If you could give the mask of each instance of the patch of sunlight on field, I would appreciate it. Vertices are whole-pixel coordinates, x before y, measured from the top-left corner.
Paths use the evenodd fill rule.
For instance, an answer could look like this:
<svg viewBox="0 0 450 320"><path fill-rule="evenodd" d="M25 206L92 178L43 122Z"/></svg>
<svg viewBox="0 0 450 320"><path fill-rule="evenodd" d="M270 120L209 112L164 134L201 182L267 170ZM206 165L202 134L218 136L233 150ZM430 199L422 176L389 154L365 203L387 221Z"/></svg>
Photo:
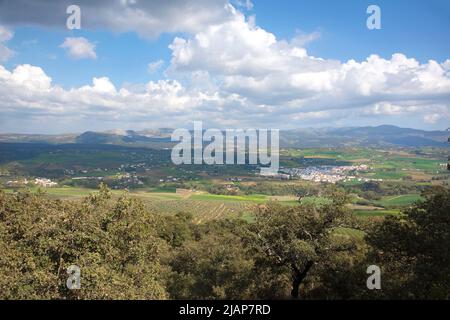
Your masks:
<svg viewBox="0 0 450 320"><path fill-rule="evenodd" d="M374 201L375 204L383 206L407 206L424 199L418 194L406 194L408 195L404 195L392 196L384 197L380 200L376 201Z"/></svg>
<svg viewBox="0 0 450 320"><path fill-rule="evenodd" d="M365 218L370 217L383 217L389 215L396 215L400 214L400 211L396 210L356 210L352 212L356 215L356 216Z"/></svg>
<svg viewBox="0 0 450 320"><path fill-rule="evenodd" d="M256 220L255 215L250 212L245 212L239 217L248 223L254 223Z"/></svg>
<svg viewBox="0 0 450 320"><path fill-rule="evenodd" d="M339 227L341 228L336 228L334 231L336 235L344 236L352 238L356 238L361 239L365 236L365 232L363 232L363 231L351 228Z"/></svg>
<svg viewBox="0 0 450 320"><path fill-rule="evenodd" d="M36 191L40 190L51 196L56 196L65 198L66 197L82 197L87 196L91 193L98 191L97 189L78 188L72 187L68 187L46 188L40 188L34 187L29 189L33 192L38 192Z"/></svg>
<svg viewBox="0 0 450 320"><path fill-rule="evenodd" d="M320 206L324 205L329 204L333 201L332 200L328 198L315 196L307 196L309 197L304 197L301 199L301 203L304 204L311 204L315 205Z"/></svg>
<svg viewBox="0 0 450 320"><path fill-rule="evenodd" d="M195 194L190 197L190 199L195 200L211 200L232 201L243 201L256 202L263 203L268 201L268 197L264 195L248 195L242 196L220 195L210 194L204 193L206 194Z"/></svg>
<svg viewBox="0 0 450 320"><path fill-rule="evenodd" d="M237 218L241 217L245 220L252 221L253 217L252 213L256 207L255 203L240 201L219 201L197 200L191 200L191 199L175 201L171 200L156 200L142 199L148 209L157 213L172 215L182 212L192 214L194 223L201 223L213 220L228 218Z"/></svg>
<svg viewBox="0 0 450 320"><path fill-rule="evenodd" d="M178 194L173 193L169 193L149 192L137 191L135 192L131 192L130 194L139 198L149 200L180 200L184 197L183 196Z"/></svg>

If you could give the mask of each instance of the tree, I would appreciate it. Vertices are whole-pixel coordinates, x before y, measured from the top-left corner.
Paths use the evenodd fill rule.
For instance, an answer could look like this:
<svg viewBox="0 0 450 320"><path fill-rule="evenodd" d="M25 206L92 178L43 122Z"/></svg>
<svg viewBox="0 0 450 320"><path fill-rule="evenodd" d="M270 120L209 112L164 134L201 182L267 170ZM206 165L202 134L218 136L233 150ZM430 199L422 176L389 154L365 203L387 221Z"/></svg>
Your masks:
<svg viewBox="0 0 450 320"><path fill-rule="evenodd" d="M348 201L347 196L339 190L331 189L327 196L331 201L320 206L311 204L289 207L271 204L261 209L256 218L256 223L250 227L250 235L247 243L252 246L254 251L255 265L261 266L265 273L269 270L280 278L282 274L286 280L286 274L290 274L290 294L292 298L298 298L300 288L315 267L325 264L338 252L350 252L357 249L355 243L350 239L338 236L335 232L338 228L351 225L352 221L351 216L345 206Z"/></svg>
<svg viewBox="0 0 450 320"><path fill-rule="evenodd" d="M253 294L253 285L252 281L253 261L244 248L240 236L242 234L241 221L219 221L209 223L200 227L196 232L195 239L185 241L182 246L175 249L169 263L172 271L169 280L168 289L171 298L180 299L245 299L256 298Z"/></svg>
<svg viewBox="0 0 450 320"><path fill-rule="evenodd" d="M109 190L102 185L100 192L92 195L79 202L55 200L38 193L22 192L10 195L0 192L0 250L7 253L0 255L0 298L7 299L159 299L167 297L161 274L162 270L159 261L162 240L157 237L154 215L146 211L141 202L125 194L116 200L112 199ZM66 271L70 265L77 265L81 270L81 290L70 290L65 286L68 275Z"/></svg>
<svg viewBox="0 0 450 320"><path fill-rule="evenodd" d="M179 247L186 241L191 239L193 237L192 226L192 214L188 213L180 212L173 216L164 216L159 219L159 223L157 227L158 231L158 236L165 240L170 246L174 248Z"/></svg>
<svg viewBox="0 0 450 320"><path fill-rule="evenodd" d="M379 264L382 270L383 288L384 297L393 298L424 299L450 299L450 195L449 190L442 187L434 187L422 193L425 201L417 203L405 211L404 215L387 217L383 222L375 226L368 234L366 239L372 248L368 261L372 264Z"/></svg>

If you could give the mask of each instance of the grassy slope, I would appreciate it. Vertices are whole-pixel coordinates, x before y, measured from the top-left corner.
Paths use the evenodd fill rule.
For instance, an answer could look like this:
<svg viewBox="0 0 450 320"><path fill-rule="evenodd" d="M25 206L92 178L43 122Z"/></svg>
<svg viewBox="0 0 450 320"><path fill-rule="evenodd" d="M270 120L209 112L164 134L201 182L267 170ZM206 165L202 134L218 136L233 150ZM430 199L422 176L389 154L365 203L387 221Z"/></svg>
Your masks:
<svg viewBox="0 0 450 320"><path fill-rule="evenodd" d="M380 205L386 207L391 207L408 206L414 203L414 202L422 200L421 196L417 194L409 194L407 195L391 196L385 197L380 200L376 201L373 202L377 204L378 205Z"/></svg>

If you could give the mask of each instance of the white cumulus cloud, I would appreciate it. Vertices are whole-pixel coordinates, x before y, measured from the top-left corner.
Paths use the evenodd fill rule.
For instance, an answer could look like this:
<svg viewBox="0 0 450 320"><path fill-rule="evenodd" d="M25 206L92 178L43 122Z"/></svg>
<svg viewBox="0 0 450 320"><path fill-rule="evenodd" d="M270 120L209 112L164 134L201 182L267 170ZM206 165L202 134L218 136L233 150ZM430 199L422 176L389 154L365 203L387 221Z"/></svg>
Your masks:
<svg viewBox="0 0 450 320"><path fill-rule="evenodd" d="M441 63L431 60L426 63L421 63L400 53L394 54L388 60L375 54L362 61L351 60L343 62L311 56L302 45L318 37L318 34L289 40L281 40L271 33L255 25L253 19L247 20L243 14L233 10L234 19L218 25L213 25L189 38L175 38L170 46L172 53L170 72L174 77L195 72L206 72L220 83L220 91L240 97L246 104L255 106L255 110L270 112L281 115L286 114L296 115L308 112L319 112L327 110L359 109L363 113L367 113L366 107L372 108L372 115L394 115L427 112L433 105L440 104L449 107L450 89L450 77L448 71L448 61Z"/></svg>
<svg viewBox="0 0 450 320"><path fill-rule="evenodd" d="M9 48L5 45L5 43L13 38L14 34L11 30L1 25L0 26L0 62L4 62L11 58L14 54L14 51Z"/></svg>
<svg viewBox="0 0 450 320"><path fill-rule="evenodd" d="M95 45L90 42L84 37L69 37L59 46L64 49L65 49L70 58L77 59L96 59L97 57L95 50Z"/></svg>

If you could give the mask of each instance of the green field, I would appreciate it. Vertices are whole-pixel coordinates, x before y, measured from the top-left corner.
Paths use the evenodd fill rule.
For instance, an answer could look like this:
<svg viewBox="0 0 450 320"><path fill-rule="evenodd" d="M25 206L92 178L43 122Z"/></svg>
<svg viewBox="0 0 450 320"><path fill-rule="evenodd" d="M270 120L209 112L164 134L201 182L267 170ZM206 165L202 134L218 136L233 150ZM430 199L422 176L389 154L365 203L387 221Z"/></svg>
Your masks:
<svg viewBox="0 0 450 320"><path fill-rule="evenodd" d="M344 236L352 238L359 238L359 239L363 238L365 234L363 231L351 228L347 228L341 227L343 228L339 228L335 229L335 232L337 235Z"/></svg>
<svg viewBox="0 0 450 320"><path fill-rule="evenodd" d="M374 201L375 204L386 207L397 207L408 206L414 203L414 202L422 200L421 196L417 194L409 194L407 195L391 196L385 197L380 200L376 201Z"/></svg>
<svg viewBox="0 0 450 320"><path fill-rule="evenodd" d="M177 201L171 201L165 200L161 201L155 200L147 201L149 200L143 200L147 208L155 213L171 215L182 212L192 214L194 223L200 223L212 220L227 218L242 218L248 221L252 221L253 217L252 213L255 209L255 205L250 202L237 201L239 202L226 201L222 202L220 201L196 200L184 199Z"/></svg>
<svg viewBox="0 0 450 320"><path fill-rule="evenodd" d="M258 204L263 204L273 201L269 196L263 195L244 195L240 196L224 195L219 195L204 193L196 193L184 195L171 192L157 192L161 190L149 189L151 191L134 191L130 192L131 196L139 198L145 203L147 207L153 211L165 214L175 214L179 212L185 212L190 213L194 216L194 220L198 222L227 217L241 217L245 220L250 221L254 219L252 213ZM365 210L363 207L353 211L356 216L363 217L376 217L399 214L399 208L408 206L417 201L423 199L417 193L397 196L389 196L373 202L372 204L389 209L375 210ZM40 189L35 187L29 189L33 192L40 190L52 197L77 200L90 194L98 190L93 189L66 187ZM323 205L329 203L329 200L323 197L314 197L312 196L301 199L303 204ZM285 205L297 205L298 201L281 199L275 201ZM114 197L120 196L125 191L119 190L111 190ZM14 192L10 189L6 189L5 192Z"/></svg>
<svg viewBox="0 0 450 320"><path fill-rule="evenodd" d="M356 210L352 212L356 215L356 216L365 218L370 217L382 217L388 215L396 215L400 214L400 211L396 210Z"/></svg>
<svg viewBox="0 0 450 320"><path fill-rule="evenodd" d="M70 187L46 188L32 187L28 189L32 191L32 192L36 192L39 190L51 196L55 196L63 198L78 198L87 196L91 193L99 190L82 188Z"/></svg>
<svg viewBox="0 0 450 320"><path fill-rule="evenodd" d="M204 194L195 194L190 197L190 199L195 200L204 200L209 201L207 200L229 201L248 201L253 202L264 203L268 201L268 197L264 195L254 195L236 196L226 195Z"/></svg>
<svg viewBox="0 0 450 320"><path fill-rule="evenodd" d="M315 196L307 196L309 197L304 197L301 199L301 203L304 204L312 204L318 206L326 205L331 203L331 200L327 198L323 197Z"/></svg>
<svg viewBox="0 0 450 320"><path fill-rule="evenodd" d="M367 174L366 176L374 179L393 180L397 180L401 179L406 176L406 173L398 171L386 170L377 170L377 171L371 174Z"/></svg>
<svg viewBox="0 0 450 320"><path fill-rule="evenodd" d="M79 165L83 163L88 163L92 167L99 166L97 167L102 167L114 165L115 166L123 161L124 157L126 159L127 155L120 152L103 151L89 152L65 151L67 152L55 153L44 153L40 154L32 159L28 160L24 160L21 162L25 165L30 165L46 163L50 163L54 165L61 165L66 167L70 166Z"/></svg>

